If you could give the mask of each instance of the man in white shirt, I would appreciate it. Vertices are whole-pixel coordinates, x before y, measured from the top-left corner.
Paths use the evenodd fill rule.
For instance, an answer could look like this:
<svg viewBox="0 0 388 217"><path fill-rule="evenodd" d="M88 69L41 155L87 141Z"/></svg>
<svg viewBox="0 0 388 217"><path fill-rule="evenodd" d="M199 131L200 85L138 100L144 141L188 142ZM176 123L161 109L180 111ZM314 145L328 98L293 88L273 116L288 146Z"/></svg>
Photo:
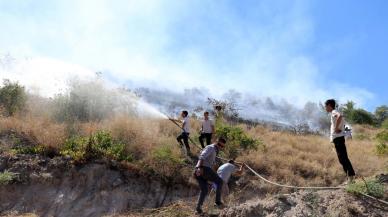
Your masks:
<svg viewBox="0 0 388 217"><path fill-rule="evenodd" d="M204 120L202 121L201 132L199 139L200 143L203 149L205 147L204 144L204 139L206 139L206 144L208 145L212 144L211 143L212 136L215 130L213 121L209 119L209 112L204 112Z"/></svg>
<svg viewBox="0 0 388 217"><path fill-rule="evenodd" d="M183 120L181 122L182 124L181 129L182 127L182 132L177 138L177 140L181 146L182 148L184 143L185 146L186 148L187 155L190 155L191 153L189 143L190 126L190 120L187 111L182 111L181 116ZM182 141L183 139L183 143Z"/></svg>
<svg viewBox="0 0 388 217"><path fill-rule="evenodd" d="M344 121L345 123L343 116L335 109L336 107L336 102L334 99L330 99L325 102L325 108L327 112L331 113L331 123L330 136L330 140L334 143L338 158L342 166L344 171L347 175L348 179L348 183L352 182L354 178L355 174L351 163L348 157L348 156L345 143L345 132L344 125L345 127Z"/></svg>
<svg viewBox="0 0 388 217"><path fill-rule="evenodd" d="M238 165L235 164L234 160L229 160L229 162L222 165L218 168L217 172L218 176L223 180L222 193L224 198L225 197L228 195L229 195L229 189L228 184L229 180L232 175L233 174L239 176L242 174L243 170L243 165L240 165L239 169L238 170Z"/></svg>

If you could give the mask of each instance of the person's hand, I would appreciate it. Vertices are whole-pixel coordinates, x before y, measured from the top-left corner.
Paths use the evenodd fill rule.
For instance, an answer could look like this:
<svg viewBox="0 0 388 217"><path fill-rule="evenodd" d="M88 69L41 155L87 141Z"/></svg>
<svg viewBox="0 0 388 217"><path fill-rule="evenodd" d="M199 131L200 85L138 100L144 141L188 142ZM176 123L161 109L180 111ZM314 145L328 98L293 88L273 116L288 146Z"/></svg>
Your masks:
<svg viewBox="0 0 388 217"><path fill-rule="evenodd" d="M203 175L203 169L201 168L196 168L195 173L196 176L198 177Z"/></svg>

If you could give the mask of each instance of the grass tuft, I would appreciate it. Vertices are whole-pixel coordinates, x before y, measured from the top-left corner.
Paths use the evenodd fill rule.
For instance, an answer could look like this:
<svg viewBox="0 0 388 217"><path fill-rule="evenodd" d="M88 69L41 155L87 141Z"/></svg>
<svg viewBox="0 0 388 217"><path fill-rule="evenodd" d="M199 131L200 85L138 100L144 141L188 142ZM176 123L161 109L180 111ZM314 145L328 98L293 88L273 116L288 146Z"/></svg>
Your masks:
<svg viewBox="0 0 388 217"><path fill-rule="evenodd" d="M10 172L6 170L0 173L0 185L7 185L13 181L16 177L17 174L12 172Z"/></svg>
<svg viewBox="0 0 388 217"><path fill-rule="evenodd" d="M346 188L347 191L351 193L356 194L362 193L370 195L378 198L382 198L384 195L384 185L374 178L370 178L364 181L362 180L357 180L357 181L353 183L348 185Z"/></svg>

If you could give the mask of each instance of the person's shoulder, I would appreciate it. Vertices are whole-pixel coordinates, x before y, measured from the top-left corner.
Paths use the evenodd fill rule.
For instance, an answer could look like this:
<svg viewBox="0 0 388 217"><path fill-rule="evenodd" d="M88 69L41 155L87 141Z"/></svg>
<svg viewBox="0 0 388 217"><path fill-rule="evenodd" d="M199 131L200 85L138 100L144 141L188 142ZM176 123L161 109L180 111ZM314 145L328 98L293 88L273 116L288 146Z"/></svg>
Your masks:
<svg viewBox="0 0 388 217"><path fill-rule="evenodd" d="M333 116L340 115L342 114L337 110L336 109L331 112L331 113Z"/></svg>

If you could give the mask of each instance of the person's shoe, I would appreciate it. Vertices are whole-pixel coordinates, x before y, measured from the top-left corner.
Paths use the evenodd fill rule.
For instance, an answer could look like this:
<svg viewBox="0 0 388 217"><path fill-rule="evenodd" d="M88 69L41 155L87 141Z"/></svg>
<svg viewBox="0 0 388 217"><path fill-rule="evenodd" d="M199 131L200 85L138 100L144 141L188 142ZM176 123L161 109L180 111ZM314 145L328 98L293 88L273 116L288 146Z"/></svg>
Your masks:
<svg viewBox="0 0 388 217"><path fill-rule="evenodd" d="M203 212L201 208L196 208L195 214L199 215L203 214Z"/></svg>
<svg viewBox="0 0 388 217"><path fill-rule="evenodd" d="M225 207L223 203L221 202L216 202L215 205L218 209L223 209Z"/></svg>
<svg viewBox="0 0 388 217"><path fill-rule="evenodd" d="M347 179L346 185L347 183L347 185L352 184L356 181L354 181L354 176L349 176Z"/></svg>

